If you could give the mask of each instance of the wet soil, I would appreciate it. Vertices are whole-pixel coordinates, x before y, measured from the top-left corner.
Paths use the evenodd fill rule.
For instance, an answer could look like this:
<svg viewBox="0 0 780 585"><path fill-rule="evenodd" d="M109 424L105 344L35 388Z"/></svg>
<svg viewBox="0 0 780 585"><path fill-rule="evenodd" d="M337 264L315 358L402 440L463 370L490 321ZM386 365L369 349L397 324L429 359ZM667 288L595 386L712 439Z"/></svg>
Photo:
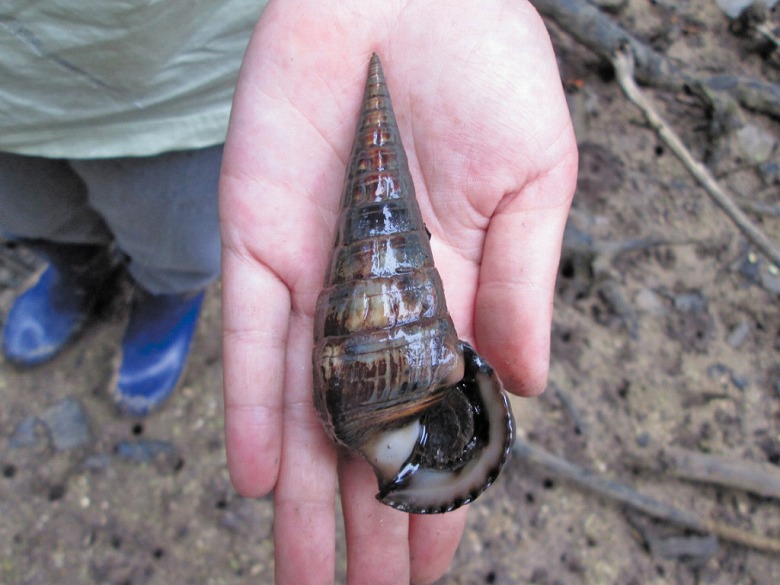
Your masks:
<svg viewBox="0 0 780 585"><path fill-rule="evenodd" d="M779 501L743 492L682 481L654 469L646 445L665 444L777 465L780 461L780 273L753 250L643 122L640 113L625 100L602 62L550 25L581 149L580 178L560 270L556 300L550 387L541 398L513 400L520 436L581 466L681 508L763 534L780 537ZM28 371L0 363L0 584L232 584L273 583L272 502L240 499L231 488L225 465L221 396L220 293L218 284L209 291L184 384L165 409L142 421L118 417L105 398L125 317L121 311L109 311L53 362ZM444 584L765 584L780 583L780 558L723 541L704 545L700 535L631 515L619 505L585 492L515 457L498 482L471 507L468 528ZM700 72L730 71L778 83L778 68L729 32L728 23L712 0L666 1L633 0L614 18L657 49ZM709 115L692 96L650 91L653 98L698 158L704 159L733 193L767 204L780 205L780 180L770 164L778 161L778 122L744 111L745 131L732 130L715 140ZM780 241L780 219L767 215L751 215L773 239ZM6 315L15 291L0 287L0 315ZM343 542L338 573L344 576ZM651 546L651 540L672 543L666 547Z"/></svg>

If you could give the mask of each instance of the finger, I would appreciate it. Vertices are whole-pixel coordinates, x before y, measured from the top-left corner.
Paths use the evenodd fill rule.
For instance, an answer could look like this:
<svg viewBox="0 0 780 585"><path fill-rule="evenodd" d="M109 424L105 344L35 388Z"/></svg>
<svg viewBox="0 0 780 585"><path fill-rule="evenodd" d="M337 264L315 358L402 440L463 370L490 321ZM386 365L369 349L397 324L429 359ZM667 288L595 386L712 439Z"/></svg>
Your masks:
<svg viewBox="0 0 780 585"><path fill-rule="evenodd" d="M415 584L427 584L432 583L441 577L449 568L461 538L465 526L467 506L454 511L439 515L426 516L422 515L414 515L410 517L409 542L411 573L411 582Z"/></svg>
<svg viewBox="0 0 780 585"><path fill-rule="evenodd" d="M325 435L318 417L312 405L311 392L311 350L312 328L311 318L294 313L290 321L288 355L285 366L284 428L281 465L275 492L275 541L276 583L281 584L324 584L333 582L335 562L335 512L336 474L335 450Z"/></svg>
<svg viewBox="0 0 780 585"><path fill-rule="evenodd" d="M543 391L547 382L554 287L560 255L562 237L576 175L576 156L569 156L567 162L537 180L496 213L491 220L485 242L475 309L476 318L475 331L478 346L499 374L508 390L521 395L534 395Z"/></svg>
<svg viewBox="0 0 780 585"><path fill-rule="evenodd" d="M333 449L323 443L316 448L302 449L290 454L293 447L286 449L275 497L274 535L275 543L275 582L280 585L311 584L330 584L334 583L335 554L335 481L329 479L336 464ZM290 436L288 442L294 445L306 440L305 436ZM301 434L305 435L312 422L301 422Z"/></svg>
<svg viewBox="0 0 780 585"><path fill-rule="evenodd" d="M226 245L223 249L223 344L226 451L231 479L237 491L248 497L260 497L272 489L277 477L281 446L282 402L282 390L289 309L290 302L286 287L265 270Z"/></svg>
<svg viewBox="0 0 780 585"><path fill-rule="evenodd" d="M408 515L376 501L377 480L370 466L361 459L342 457L339 462L339 473L342 505L346 532L348 583L356 585L368 583L375 584L409 583L409 566Z"/></svg>

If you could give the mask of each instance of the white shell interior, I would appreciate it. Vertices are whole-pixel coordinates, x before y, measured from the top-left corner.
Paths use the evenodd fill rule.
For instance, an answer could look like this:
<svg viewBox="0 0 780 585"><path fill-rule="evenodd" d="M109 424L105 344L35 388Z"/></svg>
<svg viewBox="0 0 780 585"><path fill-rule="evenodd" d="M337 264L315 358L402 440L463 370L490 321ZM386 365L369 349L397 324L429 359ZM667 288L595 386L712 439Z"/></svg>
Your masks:
<svg viewBox="0 0 780 585"><path fill-rule="evenodd" d="M364 447L363 452L365 456L379 474L382 483L392 480L396 475L411 455L420 433L420 423L418 418L407 425L398 429L378 434L376 438Z"/></svg>
<svg viewBox="0 0 780 585"><path fill-rule="evenodd" d="M411 477L408 483L401 489L389 492L382 500L386 503L399 509L413 511L441 511L457 507L454 503L466 503L471 501L488 486L503 458L510 431L506 417L506 399L502 393L499 381L482 370L475 375L478 388L489 419L490 436L486 447L462 468L454 471L445 471L419 468Z"/></svg>

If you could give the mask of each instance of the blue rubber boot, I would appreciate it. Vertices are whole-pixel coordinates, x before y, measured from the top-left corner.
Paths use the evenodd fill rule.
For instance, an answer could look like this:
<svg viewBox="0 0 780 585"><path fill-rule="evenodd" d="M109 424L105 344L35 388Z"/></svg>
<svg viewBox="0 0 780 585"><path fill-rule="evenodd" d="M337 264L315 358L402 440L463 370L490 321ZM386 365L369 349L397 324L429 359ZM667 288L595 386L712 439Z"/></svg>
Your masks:
<svg viewBox="0 0 780 585"><path fill-rule="evenodd" d="M122 341L122 361L114 391L116 401L121 409L129 415L144 416L161 404L171 395L182 377L197 323L205 291L186 294L154 295L138 288L134 296L128 326Z"/></svg>
<svg viewBox="0 0 780 585"><path fill-rule="evenodd" d="M94 245L62 244L36 241L26 243L49 263L35 283L17 297L12 306L3 329L2 348L7 359L20 365L29 366L39 364L52 358L81 331L93 312L102 290L114 273L116 266L113 255L108 247Z"/></svg>

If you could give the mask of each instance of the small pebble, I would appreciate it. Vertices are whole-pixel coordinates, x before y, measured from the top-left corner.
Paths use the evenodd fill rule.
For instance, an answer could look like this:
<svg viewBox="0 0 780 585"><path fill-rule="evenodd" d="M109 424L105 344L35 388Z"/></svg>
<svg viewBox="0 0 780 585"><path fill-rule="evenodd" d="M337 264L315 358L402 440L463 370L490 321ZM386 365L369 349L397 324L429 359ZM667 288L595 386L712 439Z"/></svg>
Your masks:
<svg viewBox="0 0 780 585"><path fill-rule="evenodd" d="M109 467L113 459L108 454L96 454L88 457L83 461L83 467L91 471L101 471Z"/></svg>
<svg viewBox="0 0 780 585"><path fill-rule="evenodd" d="M737 373L731 368L721 363L714 363L707 367L706 372L710 379L720 379L724 384L727 380L739 390L744 391L749 385L749 378L742 374Z"/></svg>
<svg viewBox="0 0 780 585"><path fill-rule="evenodd" d="M38 425L42 422L34 416L28 416L18 423L11 436L9 442L10 447L15 448L31 447L35 445L40 441L41 437L38 433Z"/></svg>
<svg viewBox="0 0 780 585"><path fill-rule="evenodd" d="M637 445L642 448L647 447L650 443L650 436L647 432L643 432L636 436L635 441Z"/></svg>
<svg viewBox="0 0 780 585"><path fill-rule="evenodd" d="M144 463L152 461L159 456L168 456L174 454L176 450L174 445L168 441L145 439L139 439L132 441L121 441L116 446L115 452L121 458L134 463Z"/></svg>
<svg viewBox="0 0 780 585"><path fill-rule="evenodd" d="M87 415L77 397L70 396L46 409L40 418L48 430L55 448L59 451L78 447L87 443L90 437L89 422Z"/></svg>
<svg viewBox="0 0 780 585"><path fill-rule="evenodd" d="M761 262L761 268L760 272L761 280L761 285L767 290L775 294L780 294L780 275L774 265L767 262Z"/></svg>
<svg viewBox="0 0 780 585"><path fill-rule="evenodd" d="M734 270L751 283L759 285L761 284L761 268L757 258L753 255L749 253L743 253L737 261L731 266Z"/></svg>
<svg viewBox="0 0 780 585"><path fill-rule="evenodd" d="M720 363L714 363L707 367L706 372L709 378L713 379L725 376L731 376L731 369L724 364Z"/></svg>
<svg viewBox="0 0 780 585"><path fill-rule="evenodd" d="M747 376L732 371L731 376L731 381L738 390L744 391L749 385L749 380Z"/></svg>
<svg viewBox="0 0 780 585"><path fill-rule="evenodd" d="M780 182L780 164L774 160L770 160L758 165L758 169L763 181L767 184L771 184Z"/></svg>
<svg viewBox="0 0 780 585"><path fill-rule="evenodd" d="M726 342L733 348L737 349L745 342L751 331L749 323L743 320L738 325L734 327L726 338Z"/></svg>
<svg viewBox="0 0 780 585"><path fill-rule="evenodd" d="M673 300L675 309L682 312L693 312L706 310L706 301L702 294L698 292L689 292L675 295Z"/></svg>
<svg viewBox="0 0 780 585"><path fill-rule="evenodd" d="M758 164L771 160L775 146L775 139L773 134L753 125L746 125L735 132L735 150L737 155L747 162L754 164Z"/></svg>
<svg viewBox="0 0 780 585"><path fill-rule="evenodd" d="M648 314L657 317L662 317L665 315L666 311L662 298L650 288L642 288L637 294L635 298L635 303L640 312Z"/></svg>

